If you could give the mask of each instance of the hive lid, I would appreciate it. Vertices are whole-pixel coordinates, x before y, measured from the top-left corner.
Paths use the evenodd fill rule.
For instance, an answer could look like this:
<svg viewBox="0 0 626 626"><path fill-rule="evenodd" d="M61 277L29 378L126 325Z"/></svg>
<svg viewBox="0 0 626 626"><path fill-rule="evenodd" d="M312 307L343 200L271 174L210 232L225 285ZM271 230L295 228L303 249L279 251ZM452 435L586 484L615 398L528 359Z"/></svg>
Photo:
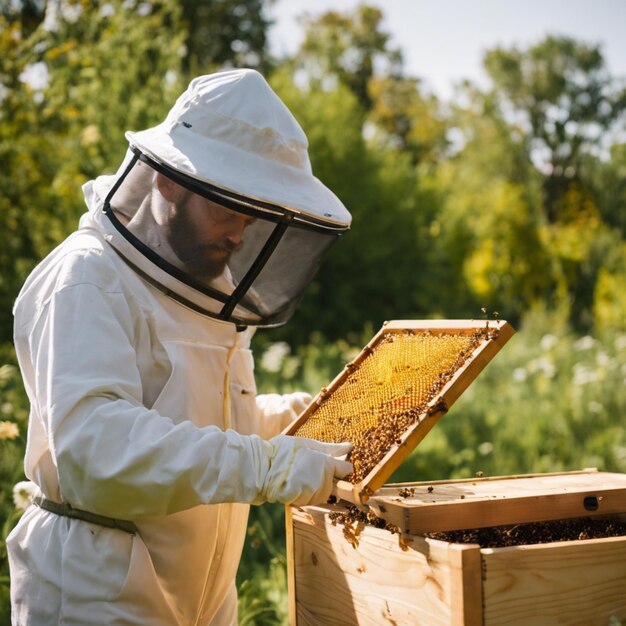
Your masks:
<svg viewBox="0 0 626 626"><path fill-rule="evenodd" d="M354 446L349 458L354 466L354 473L335 483L334 494L339 498L355 503L365 502L388 479L477 376L515 331L506 321L446 320L406 320L386 323L352 362L348 364L327 388L323 388L305 411L285 430L285 434L335 442L350 441Z"/></svg>
<svg viewBox="0 0 626 626"><path fill-rule="evenodd" d="M368 500L366 507L387 522L396 525L402 532L415 533L460 530L603 515L621 514L626 512L626 474L599 472L594 469L548 474L522 475L385 485Z"/></svg>

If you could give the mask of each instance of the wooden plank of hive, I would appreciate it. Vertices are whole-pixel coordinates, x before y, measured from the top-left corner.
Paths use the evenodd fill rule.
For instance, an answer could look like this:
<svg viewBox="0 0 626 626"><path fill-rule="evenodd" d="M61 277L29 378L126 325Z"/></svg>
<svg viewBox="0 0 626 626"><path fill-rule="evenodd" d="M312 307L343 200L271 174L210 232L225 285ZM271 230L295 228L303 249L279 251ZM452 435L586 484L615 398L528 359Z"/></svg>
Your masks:
<svg viewBox="0 0 626 626"><path fill-rule="evenodd" d="M295 551L294 534L293 509L288 504L285 508L286 542L287 579L288 595L288 618L290 626L294 626L297 622L296 574L294 557Z"/></svg>
<svg viewBox="0 0 626 626"><path fill-rule="evenodd" d="M626 475L592 470L535 475L511 476L417 483L403 485L387 485L368 501L367 506L376 514L406 532L418 533L455 530L592 516L619 514L626 511ZM410 488L412 493L408 497L400 498L397 493Z"/></svg>
<svg viewBox="0 0 626 626"><path fill-rule="evenodd" d="M482 574L482 561L480 548L474 544L448 544L448 557L450 565L451 595L451 624L462 626L483 626L483 597Z"/></svg>
<svg viewBox="0 0 626 626"><path fill-rule="evenodd" d="M604 626L626 620L626 537L610 538L481 550L483 565L484 626L526 626L530 624L563 624L591 626Z"/></svg>
<svg viewBox="0 0 626 626"><path fill-rule="evenodd" d="M293 557L291 567L295 574L290 577L290 625L299 626L377 626L381 624L427 624L431 626L479 626L482 622L482 601L480 549L477 545L454 545L439 541L389 532L369 526L363 528L358 537L358 545L354 546L346 540L341 526L333 526L325 514L329 509L322 507L308 507L291 511Z"/></svg>

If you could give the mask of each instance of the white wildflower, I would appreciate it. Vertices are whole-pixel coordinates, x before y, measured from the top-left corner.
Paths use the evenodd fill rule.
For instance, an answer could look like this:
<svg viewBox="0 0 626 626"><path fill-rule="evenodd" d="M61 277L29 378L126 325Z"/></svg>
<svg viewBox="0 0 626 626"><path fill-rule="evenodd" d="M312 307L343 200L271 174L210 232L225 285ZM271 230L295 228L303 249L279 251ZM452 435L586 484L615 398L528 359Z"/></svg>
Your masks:
<svg viewBox="0 0 626 626"><path fill-rule="evenodd" d="M264 353L261 358L261 367L268 372L275 373L280 372L285 358L290 354L290 346L285 342L277 342L270 345L268 349Z"/></svg>
<svg viewBox="0 0 626 626"><path fill-rule="evenodd" d="M493 450L493 443L488 441L480 443L477 448L480 455L486 456L490 454Z"/></svg>
<svg viewBox="0 0 626 626"><path fill-rule="evenodd" d="M544 357L542 357L533 360L528 363L528 372L533 373L539 372L545 375L546 377L551 378L555 375L556 369L553 363L549 359Z"/></svg>
<svg viewBox="0 0 626 626"><path fill-rule="evenodd" d="M36 484L30 481L19 481L13 488L13 499L16 509L25 510L32 502L33 497L36 495L38 490Z"/></svg>
<svg viewBox="0 0 626 626"><path fill-rule="evenodd" d="M178 79L178 73L174 70L170 69L165 73L164 78L164 82L167 87L171 87L175 84Z"/></svg>
<svg viewBox="0 0 626 626"><path fill-rule="evenodd" d="M604 407L600 402L593 400L588 403L587 408L591 413L598 414L602 412L604 408Z"/></svg>
<svg viewBox="0 0 626 626"><path fill-rule="evenodd" d="M0 440L9 440L16 439L19 435L19 429L16 423L9 421L0 421Z"/></svg>
<svg viewBox="0 0 626 626"><path fill-rule="evenodd" d="M517 382L523 382L526 380L527 376L527 372L525 368L519 367L514 369L513 374L513 379Z"/></svg>
<svg viewBox="0 0 626 626"><path fill-rule="evenodd" d="M594 382L596 382L599 378L597 371L589 369L584 365L579 363L574 366L573 371L573 384L580 386Z"/></svg>
<svg viewBox="0 0 626 626"><path fill-rule="evenodd" d="M48 68L45 62L37 62L27 65L25 68L19 75L19 80L23 83L28 84L33 90L38 91L47 88L49 81L49 73Z"/></svg>
<svg viewBox="0 0 626 626"><path fill-rule="evenodd" d="M152 10L152 5L148 2L141 2L137 7L137 14L143 17L150 15L150 14Z"/></svg>
<svg viewBox="0 0 626 626"><path fill-rule="evenodd" d="M547 351L553 348L558 342L558 338L554 335L550 334L546 334L541 338L540 345L543 351Z"/></svg>
<svg viewBox="0 0 626 626"><path fill-rule="evenodd" d="M608 367L611 363L611 359L607 353L605 352L599 352L596 357L596 362L599 366L604 367Z"/></svg>
<svg viewBox="0 0 626 626"><path fill-rule="evenodd" d="M49 0L46 4L46 9L43 24L44 31L53 32L58 32L61 19L70 24L75 24L80 18L83 12L83 7L78 3L72 3L65 0Z"/></svg>
<svg viewBox="0 0 626 626"><path fill-rule="evenodd" d="M93 124L90 124L84 128L81 134L80 140L82 145L86 146L98 143L100 140L100 132L98 126Z"/></svg>
<svg viewBox="0 0 626 626"><path fill-rule="evenodd" d="M592 337L588 335L583 337L576 341L573 345L574 349L583 351L592 349L597 341Z"/></svg>
<svg viewBox="0 0 626 626"><path fill-rule="evenodd" d="M10 380L14 374L15 370L15 366L9 365L8 363L4 365L0 366L0 380Z"/></svg>
<svg viewBox="0 0 626 626"><path fill-rule="evenodd" d="M77 23L81 16L83 12L83 8L81 4L72 2L62 1L61 4L61 10L64 18L67 23L73 24Z"/></svg>
<svg viewBox="0 0 626 626"><path fill-rule="evenodd" d="M105 3L107 4L102 5L100 9L100 15L102 18L106 18L111 16L115 14L115 10L114 6L110 3Z"/></svg>
<svg viewBox="0 0 626 626"><path fill-rule="evenodd" d="M542 357L537 360L537 364L538 368L546 377L551 378L556 374L556 369L553 362L546 358Z"/></svg>

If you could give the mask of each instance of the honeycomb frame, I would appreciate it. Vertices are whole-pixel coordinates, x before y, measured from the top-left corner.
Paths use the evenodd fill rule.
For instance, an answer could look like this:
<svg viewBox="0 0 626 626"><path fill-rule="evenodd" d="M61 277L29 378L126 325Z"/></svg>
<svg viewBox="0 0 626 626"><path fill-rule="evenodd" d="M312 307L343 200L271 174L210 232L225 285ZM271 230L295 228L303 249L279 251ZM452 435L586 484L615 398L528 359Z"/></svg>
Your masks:
<svg viewBox="0 0 626 626"><path fill-rule="evenodd" d="M393 357L394 350L386 347L399 339L415 343L419 341L432 343L444 339L454 347L444 349L445 358L434 367L429 362L428 367L431 383L419 394L410 392L413 385L409 385L406 396L391 398L397 412L371 421L358 433L359 425L350 424L350 417L335 415L336 421L328 427L348 434L340 439L354 443L354 473L335 483L333 494L338 498L357 504L364 503L396 470L514 333L514 329L505 320L397 320L386 323L361 351L327 387L323 387L308 407L283 433L288 435L310 437L326 441L336 440L325 433L325 426L329 421L324 414L346 406L346 394L361 397L368 390L363 390L359 396L359 375L379 359ZM398 362L392 367L395 387L406 383L408 365L397 356ZM360 414L354 420L367 419ZM379 412L386 406L381 405L375 409ZM384 388L386 381L376 382ZM348 425L340 427L339 421Z"/></svg>

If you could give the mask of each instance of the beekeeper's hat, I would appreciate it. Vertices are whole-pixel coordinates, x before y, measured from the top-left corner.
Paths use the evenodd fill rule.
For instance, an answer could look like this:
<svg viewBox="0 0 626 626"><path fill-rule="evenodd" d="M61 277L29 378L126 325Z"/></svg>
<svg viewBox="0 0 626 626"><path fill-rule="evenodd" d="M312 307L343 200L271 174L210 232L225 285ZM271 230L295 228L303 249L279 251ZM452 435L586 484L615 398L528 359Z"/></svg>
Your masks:
<svg viewBox="0 0 626 626"><path fill-rule="evenodd" d="M340 227L349 225L352 217L339 199L313 175L308 155L306 135L291 113L259 73L250 69L234 69L196 78L178 99L163 123L147 130L125 133L128 141L157 162L198 180L241 195L285 208Z"/></svg>
<svg viewBox="0 0 626 626"><path fill-rule="evenodd" d="M349 228L351 216L339 199L313 175L308 155L306 136L296 120L258 72L240 68L194 79L162 123L150 129L125 134L130 144L128 154L117 175L94 185L108 221L101 224L109 241L136 271L167 294L200 312L241 325L274 326L285 323L292 315L302 295L334 241ZM160 174L193 194L205 197L206 203L184 195L175 201L162 195ZM241 240L226 252L217 224L246 225Z"/></svg>

